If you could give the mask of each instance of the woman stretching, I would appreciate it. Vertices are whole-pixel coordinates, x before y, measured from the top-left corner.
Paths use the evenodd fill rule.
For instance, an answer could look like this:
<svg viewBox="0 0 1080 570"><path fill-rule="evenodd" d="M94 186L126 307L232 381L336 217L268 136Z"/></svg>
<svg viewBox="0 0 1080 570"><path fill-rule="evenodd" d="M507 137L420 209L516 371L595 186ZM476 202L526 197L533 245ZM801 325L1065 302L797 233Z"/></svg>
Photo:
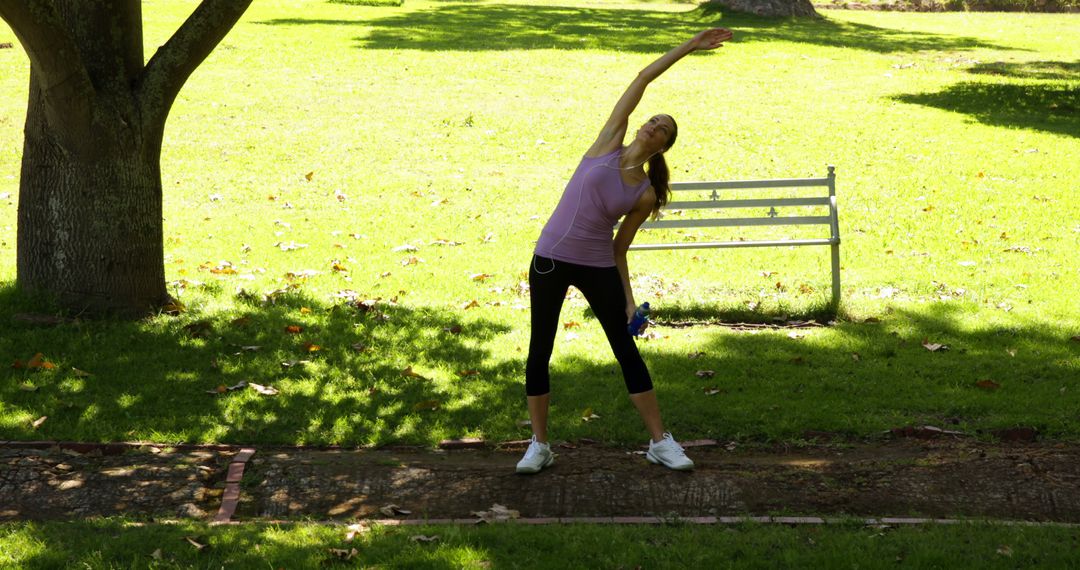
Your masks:
<svg viewBox="0 0 1080 570"><path fill-rule="evenodd" d="M629 116L635 109L649 83L690 52L717 48L733 36L729 30L717 28L701 32L644 68L619 99L602 130L577 167L537 243L529 273L531 308L531 337L526 369L526 394L533 435L529 448L515 469L520 473L535 473L552 464L554 458L548 443L549 365L563 301L570 284L580 290L600 322L620 367L631 399L651 436L646 459L676 470L693 469L693 463L669 433L665 433L651 377L627 327L636 309L625 256L641 224L669 201L668 170L663 154L675 141L678 129L671 115L655 115L639 128L634 139L624 146ZM613 240L612 229L621 217L623 221Z"/></svg>

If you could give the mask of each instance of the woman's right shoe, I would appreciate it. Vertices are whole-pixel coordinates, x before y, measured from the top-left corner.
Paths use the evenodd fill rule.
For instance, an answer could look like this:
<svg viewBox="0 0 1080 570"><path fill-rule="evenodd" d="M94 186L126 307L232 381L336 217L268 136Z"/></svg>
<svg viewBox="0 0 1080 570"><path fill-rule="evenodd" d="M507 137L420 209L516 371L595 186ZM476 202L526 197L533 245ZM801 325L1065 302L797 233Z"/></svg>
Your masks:
<svg viewBox="0 0 1080 570"><path fill-rule="evenodd" d="M523 458L517 463L516 472L522 474L534 474L551 465L555 459L548 443L541 443L533 436Z"/></svg>
<svg viewBox="0 0 1080 570"><path fill-rule="evenodd" d="M670 433L664 433L663 438L658 442L654 442L650 440L649 448L646 454L647 461L656 464L660 464L674 470L684 471L693 469L694 463L685 454L684 450L673 438Z"/></svg>

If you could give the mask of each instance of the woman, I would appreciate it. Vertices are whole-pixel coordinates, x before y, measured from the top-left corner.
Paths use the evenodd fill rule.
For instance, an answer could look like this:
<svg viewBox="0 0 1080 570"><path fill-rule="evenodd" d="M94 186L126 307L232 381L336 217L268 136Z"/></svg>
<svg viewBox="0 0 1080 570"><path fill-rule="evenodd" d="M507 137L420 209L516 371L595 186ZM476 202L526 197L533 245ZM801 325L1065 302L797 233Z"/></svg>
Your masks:
<svg viewBox="0 0 1080 570"><path fill-rule="evenodd" d="M530 445L516 469L518 473L536 473L554 462L547 440L547 426L549 402L549 364L563 300L570 284L580 289L603 328L621 368L631 399L651 436L647 460L678 470L692 469L694 465L671 435L664 430L651 378L627 327L636 309L625 255L640 225L668 201L668 169L662 154L674 144L678 127L670 115L655 115L639 128L633 141L624 146L629 115L634 111L648 84L688 53L717 48L732 37L731 31L719 28L702 31L644 68L621 96L596 140L585 154L537 242L529 274L531 306L531 338L526 370L526 394L533 435ZM623 223L612 240L612 227L624 216Z"/></svg>

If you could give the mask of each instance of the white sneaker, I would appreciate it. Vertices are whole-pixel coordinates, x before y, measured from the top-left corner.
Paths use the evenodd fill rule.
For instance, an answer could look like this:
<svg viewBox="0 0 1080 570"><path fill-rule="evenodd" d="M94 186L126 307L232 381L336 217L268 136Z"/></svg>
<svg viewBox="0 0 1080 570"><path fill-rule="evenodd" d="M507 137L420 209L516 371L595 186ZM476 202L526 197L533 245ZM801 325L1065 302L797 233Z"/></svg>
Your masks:
<svg viewBox="0 0 1080 570"><path fill-rule="evenodd" d="M683 449L673 438L670 433L664 433L663 438L660 442L654 442L650 440L649 448L646 454L647 460L655 464L661 464L673 470L688 470L693 469L694 463L685 454Z"/></svg>
<svg viewBox="0 0 1080 570"><path fill-rule="evenodd" d="M536 473L553 464L554 457L549 444L538 442L533 435L531 442L522 459L517 463L516 472L523 474L531 474Z"/></svg>

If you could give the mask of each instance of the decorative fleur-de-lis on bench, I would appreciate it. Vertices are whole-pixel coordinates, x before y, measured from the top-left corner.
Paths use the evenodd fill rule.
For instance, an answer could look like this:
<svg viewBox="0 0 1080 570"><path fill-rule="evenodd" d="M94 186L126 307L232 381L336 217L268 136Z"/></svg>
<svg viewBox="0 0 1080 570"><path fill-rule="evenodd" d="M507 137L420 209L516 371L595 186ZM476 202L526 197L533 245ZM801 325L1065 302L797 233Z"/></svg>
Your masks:
<svg viewBox="0 0 1080 570"><path fill-rule="evenodd" d="M770 207L770 210L767 212L767 216L771 218L775 218L778 216L778 212L776 211L775 207Z"/></svg>

